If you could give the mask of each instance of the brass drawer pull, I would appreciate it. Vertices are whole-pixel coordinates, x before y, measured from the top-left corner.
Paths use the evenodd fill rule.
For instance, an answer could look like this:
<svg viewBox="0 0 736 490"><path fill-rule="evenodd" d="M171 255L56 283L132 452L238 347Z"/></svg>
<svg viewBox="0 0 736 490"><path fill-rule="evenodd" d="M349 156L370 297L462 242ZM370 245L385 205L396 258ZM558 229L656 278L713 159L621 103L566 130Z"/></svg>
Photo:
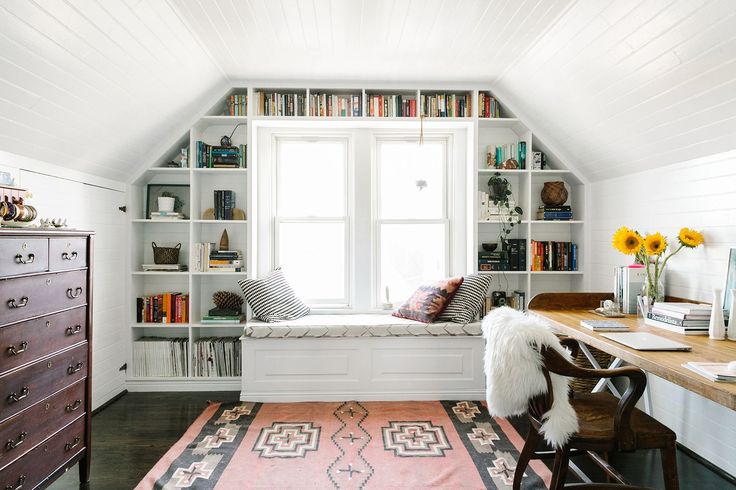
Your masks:
<svg viewBox="0 0 736 490"><path fill-rule="evenodd" d="M18 355L26 351L27 350L28 342L23 340L20 344L20 349L16 349L15 345L12 345L8 347L8 354L11 356Z"/></svg>
<svg viewBox="0 0 736 490"><path fill-rule="evenodd" d="M29 299L27 296L23 296L17 304L15 299L9 299L7 302L8 307L12 309L21 308L22 308L28 305Z"/></svg>
<svg viewBox="0 0 736 490"><path fill-rule="evenodd" d="M33 263L35 259L35 255L33 253L29 253L26 260L23 258L22 254L18 254L15 256L15 260L17 264L29 264Z"/></svg>
<svg viewBox="0 0 736 490"><path fill-rule="evenodd" d="M24 475L22 475L18 478L16 486L8 485L5 488L5 490L20 490L25 482L26 478L28 478Z"/></svg>
<svg viewBox="0 0 736 490"><path fill-rule="evenodd" d="M22 432L21 433L16 441L10 440L8 440L5 446L7 450L10 450L15 448L22 444L28 435L26 431Z"/></svg>
<svg viewBox="0 0 736 490"><path fill-rule="evenodd" d="M82 328L81 324L78 324L73 327L69 325L66 329L66 335L71 336L77 334L81 332Z"/></svg>
<svg viewBox="0 0 736 490"><path fill-rule="evenodd" d="M12 403L13 402L18 402L28 396L30 391L28 387L24 386L20 391L20 395L16 394L15 392L11 393L8 397L8 402Z"/></svg>
<svg viewBox="0 0 736 490"><path fill-rule="evenodd" d="M66 252L64 252L61 254L61 258L64 260L72 261L77 259L78 255L77 252L73 252L70 254Z"/></svg>
<svg viewBox="0 0 736 490"><path fill-rule="evenodd" d="M65 408L66 413L67 412L71 412L75 411L81 407L82 405L82 401L81 399L77 399L73 404L67 404Z"/></svg>
<svg viewBox="0 0 736 490"><path fill-rule="evenodd" d="M83 364L80 360L76 365L70 365L67 369L67 373L70 375L80 371L82 368Z"/></svg>
<svg viewBox="0 0 736 490"><path fill-rule="evenodd" d="M81 441L81 437L74 437L73 441L71 442L67 442L64 447L65 451L69 451L73 449L79 445Z"/></svg>
<svg viewBox="0 0 736 490"><path fill-rule="evenodd" d="M75 299L79 297L82 293L83 292L83 288L82 287L78 287L73 290L70 288L67 289L67 296L71 299Z"/></svg>

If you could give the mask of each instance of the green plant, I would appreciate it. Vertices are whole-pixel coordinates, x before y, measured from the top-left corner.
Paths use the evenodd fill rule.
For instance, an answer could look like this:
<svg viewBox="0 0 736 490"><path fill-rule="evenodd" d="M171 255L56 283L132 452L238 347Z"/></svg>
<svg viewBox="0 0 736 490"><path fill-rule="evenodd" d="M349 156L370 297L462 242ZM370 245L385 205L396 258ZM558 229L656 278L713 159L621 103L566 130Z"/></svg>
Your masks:
<svg viewBox="0 0 736 490"><path fill-rule="evenodd" d="M523 210L520 206L516 205L512 208L510 202L511 197L513 193L511 183L498 172L496 172L488 179L489 195L494 205L499 207L502 213L501 217L499 233L499 239L502 249L506 250L508 247L508 235L510 235L514 226L521 223L521 217L523 214Z"/></svg>
<svg viewBox="0 0 736 490"><path fill-rule="evenodd" d="M178 212L183 208L184 202L177 196L171 192L167 191L165 191L161 193L160 197L164 197L173 198L175 199L174 210L174 211Z"/></svg>

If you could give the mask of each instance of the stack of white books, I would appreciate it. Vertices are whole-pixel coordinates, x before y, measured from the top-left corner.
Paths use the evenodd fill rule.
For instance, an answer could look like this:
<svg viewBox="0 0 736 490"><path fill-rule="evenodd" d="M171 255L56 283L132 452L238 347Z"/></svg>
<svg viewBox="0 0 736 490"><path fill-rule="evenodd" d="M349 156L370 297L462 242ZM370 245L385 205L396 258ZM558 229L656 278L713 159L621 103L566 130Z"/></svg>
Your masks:
<svg viewBox="0 0 736 490"><path fill-rule="evenodd" d="M171 221L180 220L184 219L184 215L182 213L174 212L166 212L160 211L162 212L151 212L150 220L167 221Z"/></svg>
<svg viewBox="0 0 736 490"><path fill-rule="evenodd" d="M174 272L178 272L187 271L187 266L183 264L142 264L143 271L155 271Z"/></svg>
<svg viewBox="0 0 736 490"><path fill-rule="evenodd" d="M646 324L674 332L686 335L707 335L711 313L711 305L703 304L668 302L656 302L649 312L645 321Z"/></svg>

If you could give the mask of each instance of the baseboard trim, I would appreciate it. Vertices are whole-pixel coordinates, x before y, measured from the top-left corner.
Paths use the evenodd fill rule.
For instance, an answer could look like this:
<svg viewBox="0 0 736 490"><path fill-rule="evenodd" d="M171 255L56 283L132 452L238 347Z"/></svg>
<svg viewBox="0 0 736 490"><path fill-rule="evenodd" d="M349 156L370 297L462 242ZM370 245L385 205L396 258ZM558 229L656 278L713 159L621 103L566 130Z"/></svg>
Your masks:
<svg viewBox="0 0 736 490"><path fill-rule="evenodd" d="M182 381L137 380L130 380L126 382L126 387L129 392L154 392L158 391L169 392L186 392L209 391L241 391L241 382L239 378L232 380L210 380L206 378L198 379L188 378Z"/></svg>
<svg viewBox="0 0 736 490"><path fill-rule="evenodd" d="M715 473L726 480L732 484L736 486L736 475L732 475L720 467L707 460L697 453L681 444L682 443L677 443L678 449L694 459L699 463L705 466L711 471Z"/></svg>
<svg viewBox="0 0 736 490"><path fill-rule="evenodd" d="M326 402L354 400L359 401L421 401L444 400L485 400L486 390L467 390L454 392L423 392L419 391L411 392L367 392L363 391L357 392L323 392L285 393L260 393L256 392L248 393L241 393L240 400L245 401L273 403L282 402Z"/></svg>
<svg viewBox="0 0 736 490"><path fill-rule="evenodd" d="M91 415L94 416L110 406L128 393L128 389L124 389L119 393L100 406L93 410L92 409Z"/></svg>

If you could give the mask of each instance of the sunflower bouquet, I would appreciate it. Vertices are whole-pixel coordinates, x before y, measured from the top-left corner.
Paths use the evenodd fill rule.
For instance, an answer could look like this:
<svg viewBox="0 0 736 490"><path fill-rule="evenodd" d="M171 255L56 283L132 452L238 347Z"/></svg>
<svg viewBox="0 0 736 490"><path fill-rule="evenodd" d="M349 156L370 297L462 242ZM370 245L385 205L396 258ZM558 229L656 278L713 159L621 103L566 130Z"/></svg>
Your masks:
<svg viewBox="0 0 736 490"><path fill-rule="evenodd" d="M621 227L614 234L612 238L612 245L619 251L627 255L634 255L637 263L645 264L647 277L646 287L646 295L649 300L647 305L652 305L655 299L658 299L657 288L662 274L670 258L678 253L684 248L695 248L704 243L703 235L698 231L687 228L683 228L679 231L676 248L668 254L665 254L669 246L667 237L658 232L643 236L638 232L627 227Z"/></svg>

